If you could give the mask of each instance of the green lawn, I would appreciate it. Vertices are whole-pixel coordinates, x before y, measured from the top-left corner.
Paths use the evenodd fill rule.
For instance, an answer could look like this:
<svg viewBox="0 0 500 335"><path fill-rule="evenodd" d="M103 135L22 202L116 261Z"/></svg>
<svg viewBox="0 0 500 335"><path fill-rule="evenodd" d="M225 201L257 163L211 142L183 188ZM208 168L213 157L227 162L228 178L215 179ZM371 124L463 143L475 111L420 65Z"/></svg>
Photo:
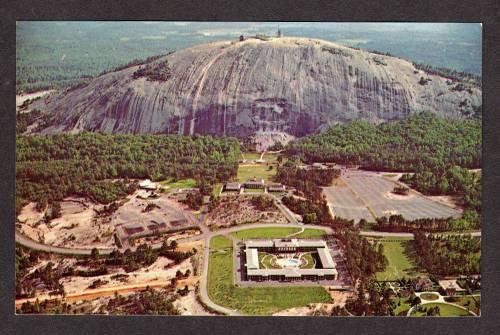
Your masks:
<svg viewBox="0 0 500 335"><path fill-rule="evenodd" d="M326 234L325 230L308 228L301 233L293 236L295 238L321 238L325 236Z"/></svg>
<svg viewBox="0 0 500 335"><path fill-rule="evenodd" d="M396 296L395 295L392 299L392 301L394 301L396 306L393 312L395 316L406 316L406 315L408 311L411 307L409 303L408 302L408 298L399 298Z"/></svg>
<svg viewBox="0 0 500 335"><path fill-rule="evenodd" d="M232 235L241 240L247 239L258 238L283 238L289 235L300 231L300 228L286 227L274 227L270 228L256 228L243 230L236 232L232 233ZM300 234L292 236L290 237L297 238L321 238L326 234L323 230L307 228Z"/></svg>
<svg viewBox="0 0 500 335"><path fill-rule="evenodd" d="M435 300L439 299L439 295L434 293L424 293L420 295L420 298L426 300Z"/></svg>
<svg viewBox="0 0 500 335"><path fill-rule="evenodd" d="M196 180L191 178L187 179L179 180L178 181L166 180L159 183L164 186L168 186L170 188L192 188L196 187Z"/></svg>
<svg viewBox="0 0 500 335"><path fill-rule="evenodd" d="M384 246L384 253L388 261L388 263L384 272L378 272L376 275L377 280L393 280L400 279L404 277L409 278L417 277L423 274L413 263L405 252L405 246L410 239L408 238L386 238L378 240L378 243L382 243Z"/></svg>
<svg viewBox="0 0 500 335"><path fill-rule="evenodd" d="M266 152L264 156L265 157L263 157L266 162L275 162L277 160L278 154L274 153L272 153Z"/></svg>
<svg viewBox="0 0 500 335"><path fill-rule="evenodd" d="M471 314L466 311L459 308L455 306L450 305L441 303L430 303L428 304L421 305L421 306L428 309L437 306L439 306L440 310L440 316L444 317L457 316L471 316ZM413 311L415 312L412 312L411 316L426 316L425 312L416 311L418 312Z"/></svg>
<svg viewBox="0 0 500 335"><path fill-rule="evenodd" d="M219 183L215 184L212 193L212 195L216 196L215 197L219 196L221 190L223 186L223 184Z"/></svg>
<svg viewBox="0 0 500 335"><path fill-rule="evenodd" d="M270 253L263 252L259 252L258 254L260 266L267 269L274 268L281 268L280 266L276 264L272 264L271 261L272 260L274 255ZM315 259L312 253L306 253L302 255L301 259L304 259L308 262L300 266L300 268L309 269L311 269L315 267Z"/></svg>
<svg viewBox="0 0 500 335"><path fill-rule="evenodd" d="M260 159L261 153L253 152L242 152L242 158L246 159L247 161L256 160Z"/></svg>
<svg viewBox="0 0 500 335"><path fill-rule="evenodd" d="M315 268L315 258L312 253L307 253L303 255L302 254L302 259L303 259L307 260L307 264L304 264L299 267L301 268L310 269Z"/></svg>
<svg viewBox="0 0 500 335"><path fill-rule="evenodd" d="M270 180L276 173L276 167L272 164L272 170L269 170L269 166L262 164L253 164L249 165L245 164L240 164L238 168L237 177L238 181L243 182L253 178L262 179L266 181L270 181Z"/></svg>
<svg viewBox="0 0 500 335"><path fill-rule="evenodd" d="M267 269L274 268L281 268L277 265L270 264L273 257L273 255L265 252L259 252L259 262L261 266Z"/></svg>
<svg viewBox="0 0 500 335"><path fill-rule="evenodd" d="M462 306L469 309L470 310L479 315L480 313L480 305L481 297L479 296L456 296L452 298L445 298L446 301Z"/></svg>
<svg viewBox="0 0 500 335"><path fill-rule="evenodd" d="M208 281L208 293L211 300L220 305L237 310L244 314L255 315L268 315L281 310L294 307L304 306L310 303L331 302L331 298L327 292L323 287L297 287L293 286L279 287L237 287L233 285L233 262L232 243L230 239L222 236L217 236L211 239L210 246L211 249L209 258Z"/></svg>

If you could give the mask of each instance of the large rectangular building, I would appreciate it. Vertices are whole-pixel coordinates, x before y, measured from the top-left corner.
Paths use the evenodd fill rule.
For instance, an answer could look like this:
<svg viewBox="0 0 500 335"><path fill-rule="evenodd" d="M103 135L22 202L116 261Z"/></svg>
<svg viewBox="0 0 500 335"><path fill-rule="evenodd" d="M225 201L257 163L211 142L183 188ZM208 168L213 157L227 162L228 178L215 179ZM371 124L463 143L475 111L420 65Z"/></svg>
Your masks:
<svg viewBox="0 0 500 335"><path fill-rule="evenodd" d="M331 256L329 248L324 240L300 239L269 239L265 240L249 240L245 241L245 261L247 279L256 281L269 280L287 281L294 280L338 280L338 273L336 269L336 264ZM288 253L307 252L317 252L319 261L314 268L287 267L279 268L269 268L261 267L259 260L259 252L264 252L283 256Z"/></svg>

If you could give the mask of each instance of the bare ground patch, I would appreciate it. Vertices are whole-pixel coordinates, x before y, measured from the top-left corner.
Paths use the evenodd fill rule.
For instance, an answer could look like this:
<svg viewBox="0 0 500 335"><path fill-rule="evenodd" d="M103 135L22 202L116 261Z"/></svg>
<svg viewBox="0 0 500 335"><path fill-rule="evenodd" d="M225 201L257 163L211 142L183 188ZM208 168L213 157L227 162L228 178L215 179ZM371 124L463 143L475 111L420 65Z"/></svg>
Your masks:
<svg viewBox="0 0 500 335"><path fill-rule="evenodd" d="M281 213L277 207L262 211L254 207L251 202L251 197L237 196L228 196L220 199L220 201L216 208L209 213L206 218L206 223L209 227L214 228L228 227L234 225L257 223L286 223L288 222L285 216Z"/></svg>
<svg viewBox="0 0 500 335"><path fill-rule="evenodd" d="M108 218L98 218L95 212L103 206L82 198L68 198L61 202L61 217L54 219L49 222L45 222L44 217L44 212L37 211L33 202L24 207L18 217L19 222L17 227L21 233L36 241L55 246L85 248L114 248L114 237L113 239L114 228L110 223Z"/></svg>

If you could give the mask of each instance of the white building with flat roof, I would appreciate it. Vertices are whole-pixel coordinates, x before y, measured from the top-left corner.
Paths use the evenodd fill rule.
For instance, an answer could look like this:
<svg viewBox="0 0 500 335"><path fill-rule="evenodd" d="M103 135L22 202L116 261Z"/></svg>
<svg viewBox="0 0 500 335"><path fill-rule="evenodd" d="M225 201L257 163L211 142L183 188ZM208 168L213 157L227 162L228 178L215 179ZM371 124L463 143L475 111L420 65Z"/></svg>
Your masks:
<svg viewBox="0 0 500 335"><path fill-rule="evenodd" d="M326 241L317 239L253 239L245 241L245 262L247 279L256 281L267 280L338 280L338 274L335 263L327 246ZM318 256L318 260L314 268L287 267L279 268L269 268L261 267L259 260L259 251L269 253L284 254L302 252L316 252Z"/></svg>

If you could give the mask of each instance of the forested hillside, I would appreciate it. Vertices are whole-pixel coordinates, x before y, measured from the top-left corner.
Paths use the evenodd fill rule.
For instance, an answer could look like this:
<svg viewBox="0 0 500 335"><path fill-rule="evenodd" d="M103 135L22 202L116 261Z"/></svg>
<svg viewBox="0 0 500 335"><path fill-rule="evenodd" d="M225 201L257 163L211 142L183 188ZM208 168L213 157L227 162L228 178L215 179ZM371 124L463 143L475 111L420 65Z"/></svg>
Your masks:
<svg viewBox="0 0 500 335"><path fill-rule="evenodd" d="M430 112L424 112L396 122L389 122L376 125L363 121L355 121L347 124L335 125L322 134L310 136L293 142L289 144L288 155L297 156L308 162L334 162L344 164L358 164L364 168L391 171L402 171L433 170L455 165L467 168L479 168L481 163L481 119L471 119L451 120L440 118Z"/></svg>
<svg viewBox="0 0 500 335"><path fill-rule="evenodd" d="M77 135L33 136L18 136L16 140L16 209L19 210L26 201L37 201L39 208L44 208L47 202L60 200L69 195L86 196L103 203L109 203L131 192L136 187L126 179L143 178L150 178L154 180L191 178L195 178L199 184L210 184L220 181L224 181L236 175L239 153L239 143L233 138L191 137L155 135L106 135L95 133L82 133Z"/></svg>

